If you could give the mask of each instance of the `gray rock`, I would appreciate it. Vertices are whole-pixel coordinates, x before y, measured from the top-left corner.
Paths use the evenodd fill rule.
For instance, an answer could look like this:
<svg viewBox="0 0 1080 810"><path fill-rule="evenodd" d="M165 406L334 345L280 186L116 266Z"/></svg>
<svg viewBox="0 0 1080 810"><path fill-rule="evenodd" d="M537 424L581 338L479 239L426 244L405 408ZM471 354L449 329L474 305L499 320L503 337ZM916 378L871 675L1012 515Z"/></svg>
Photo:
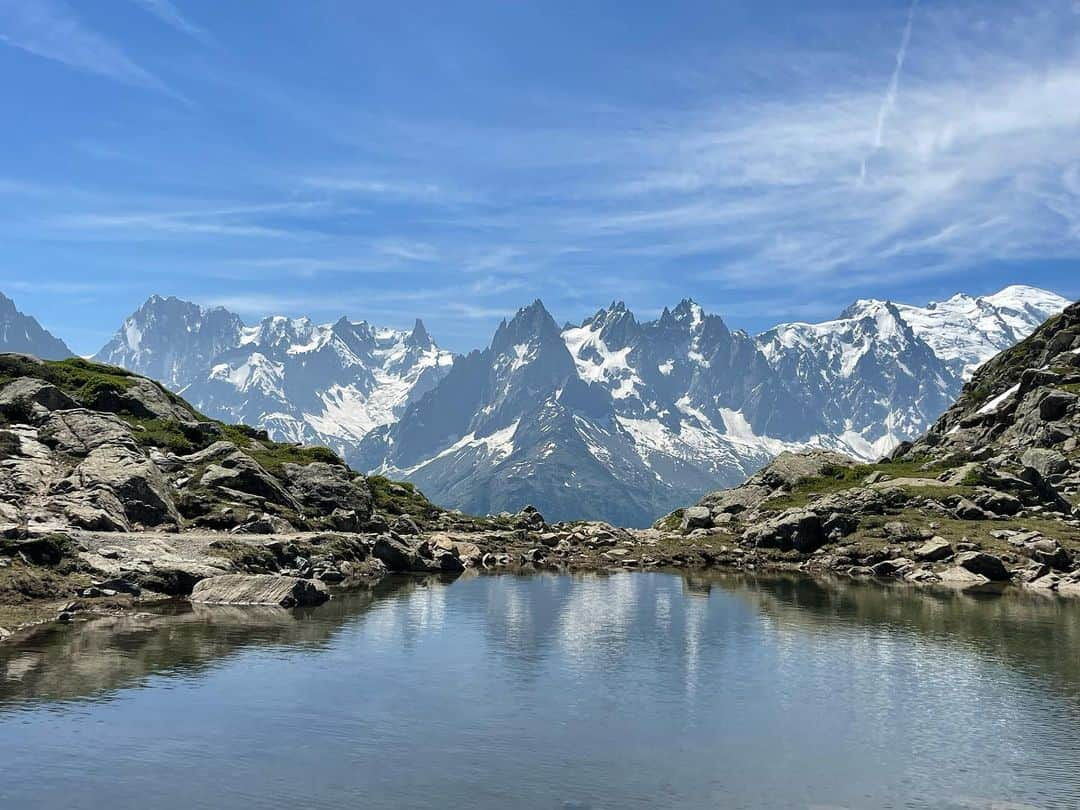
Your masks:
<svg viewBox="0 0 1080 810"><path fill-rule="evenodd" d="M1039 563L1043 564L1060 571L1069 571L1072 567L1072 557L1068 551L1062 547L1057 540L1043 537L1036 537L1025 542L1017 549L1020 553Z"/></svg>
<svg viewBox="0 0 1080 810"><path fill-rule="evenodd" d="M289 608L322 604L330 598L329 592L321 582L271 574L252 575L242 574L227 574L203 579L195 585L190 597L192 602L213 605L271 605Z"/></svg>
<svg viewBox="0 0 1080 810"><path fill-rule="evenodd" d="M251 457L237 450L222 459L218 463L209 465L198 482L204 487L211 490L229 490L252 495L272 503L300 511L300 507L290 494Z"/></svg>
<svg viewBox="0 0 1080 810"><path fill-rule="evenodd" d="M136 445L131 431L127 424L115 416L83 409L52 412L41 426L39 432L40 441L47 446L59 452L80 456L86 455L93 449L110 444L122 444L135 449Z"/></svg>
<svg viewBox="0 0 1080 810"><path fill-rule="evenodd" d="M355 510L350 509L334 508L327 520L329 524L334 530L343 532L356 533L363 531L366 523Z"/></svg>
<svg viewBox="0 0 1080 810"><path fill-rule="evenodd" d="M391 530L399 535L414 536L421 534L420 528L414 520L408 514L398 516L391 525Z"/></svg>
<svg viewBox="0 0 1080 810"><path fill-rule="evenodd" d="M58 484L55 491L60 494L75 492L91 496L91 502L106 512L111 511L103 498L94 498L92 494L102 491L112 495L122 504L124 513L130 521L151 527L165 524L178 525L180 520L167 483L159 468L141 453L124 444L98 446L92 450L67 479Z"/></svg>
<svg viewBox="0 0 1080 810"><path fill-rule="evenodd" d="M975 574L981 575L991 581L1006 581L1012 578L1001 559L993 555L977 551L968 551L957 555L956 560L957 566Z"/></svg>
<svg viewBox="0 0 1080 810"><path fill-rule="evenodd" d="M288 520L278 516L264 513L258 517L233 528L230 532L238 534L288 534L296 530Z"/></svg>
<svg viewBox="0 0 1080 810"><path fill-rule="evenodd" d="M286 464L283 468L289 491L301 506L318 514L327 514L337 509L355 512L360 523L367 521L372 514L373 498L365 478L357 475L343 466L321 462L306 465Z"/></svg>
<svg viewBox="0 0 1080 810"><path fill-rule="evenodd" d="M1053 450L1038 448L1029 448L1021 455L1021 462L1024 466L1036 470L1044 478L1054 475L1066 474L1071 468L1069 460L1061 453Z"/></svg>
<svg viewBox="0 0 1080 810"><path fill-rule="evenodd" d="M810 553L818 549L825 541L821 518L816 514L808 510L795 509L786 511L777 516L747 530L743 537L745 541L751 545L767 548L794 549L804 553Z"/></svg>
<svg viewBox="0 0 1080 810"><path fill-rule="evenodd" d="M891 559L883 560L870 567L874 575L879 577L902 576L914 567L912 561L904 558Z"/></svg>
<svg viewBox="0 0 1080 810"><path fill-rule="evenodd" d="M1040 399L1038 406L1039 417L1045 421L1055 421L1063 419L1076 405L1077 397L1067 392L1058 390L1052 390Z"/></svg>
<svg viewBox="0 0 1080 810"><path fill-rule="evenodd" d="M518 512L513 518L514 527L534 531L543 531L546 527L546 522L542 514L533 505L527 505Z"/></svg>
<svg viewBox="0 0 1080 810"><path fill-rule="evenodd" d="M711 512L709 508L704 506L693 506L685 509L683 515L681 523L681 530L685 532L697 529L710 529L713 525L713 521Z"/></svg>
<svg viewBox="0 0 1080 810"><path fill-rule="evenodd" d="M934 537L914 551L914 555L916 560L933 562L940 561L952 556L953 552L952 546L944 538L938 537Z"/></svg>
<svg viewBox="0 0 1080 810"><path fill-rule="evenodd" d="M970 500L961 497L954 510L956 517L962 520L985 520L991 516L983 509Z"/></svg>
<svg viewBox="0 0 1080 810"><path fill-rule="evenodd" d="M973 572L961 566L954 566L938 573L940 583L961 586L972 586L985 585L989 583L990 579L978 573Z"/></svg>
<svg viewBox="0 0 1080 810"><path fill-rule="evenodd" d="M109 590L118 593L125 593L136 597L141 595L142 590L140 586L127 580L120 578L113 578L94 583L94 587L103 590Z"/></svg>
<svg viewBox="0 0 1080 810"><path fill-rule="evenodd" d="M416 550L405 542L390 534L383 534L376 538L372 551L373 556L382 561L390 572L407 572L425 569Z"/></svg>
<svg viewBox="0 0 1080 810"><path fill-rule="evenodd" d="M973 495L971 500L979 507L994 514L1010 516L1016 514L1022 510L1023 504L1021 500L1015 496L1005 492L987 489L983 489Z"/></svg>
<svg viewBox="0 0 1080 810"><path fill-rule="evenodd" d="M26 405L34 421L46 418L51 411L79 408L79 403L55 386L40 379L29 377L22 377L11 382L0 390L0 412L7 414Z"/></svg>

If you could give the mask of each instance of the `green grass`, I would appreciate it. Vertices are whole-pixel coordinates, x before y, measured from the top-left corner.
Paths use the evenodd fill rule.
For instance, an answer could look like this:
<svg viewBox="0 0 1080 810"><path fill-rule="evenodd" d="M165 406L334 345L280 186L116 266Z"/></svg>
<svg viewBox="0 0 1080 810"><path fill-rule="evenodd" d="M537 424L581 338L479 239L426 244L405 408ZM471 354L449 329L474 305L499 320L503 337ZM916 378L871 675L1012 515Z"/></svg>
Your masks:
<svg viewBox="0 0 1080 810"><path fill-rule="evenodd" d="M245 448L245 452L261 464L270 474L281 475L285 464L294 464L305 466L312 463L321 462L339 466L347 466L339 456L327 447L319 446L304 446L266 441L262 442L253 441Z"/></svg>
<svg viewBox="0 0 1080 810"><path fill-rule="evenodd" d="M903 461L855 465L850 467L841 465L829 465L823 471L822 475L801 480L794 485L789 493L769 501L768 506L779 511L805 506L820 497L844 491L861 485L866 477L876 472L882 472L893 478L932 478L944 471L960 465L963 461L956 459L934 465L929 469L923 469L928 460L922 457ZM944 487L933 490L944 495L949 493Z"/></svg>
<svg viewBox="0 0 1080 810"><path fill-rule="evenodd" d="M658 530L666 532L673 532L679 530L682 524L682 520L685 510L683 509L678 509L661 518L655 525Z"/></svg>
<svg viewBox="0 0 1080 810"><path fill-rule="evenodd" d="M346 466L344 461L328 448L320 446L303 446L266 440L264 432L245 425L227 425L218 423L222 433L218 435L184 424L168 420L123 416L123 420L132 427L137 442L142 446L159 448L180 455L185 455L204 449L217 441L224 440L232 442L261 464L270 474L281 475L285 464L305 465L316 462L323 462L339 466Z"/></svg>
<svg viewBox="0 0 1080 810"><path fill-rule="evenodd" d="M395 482L381 475L368 476L367 481L372 493L376 511L390 516L405 514L422 519L433 519L441 513L440 509L433 504L409 482Z"/></svg>
<svg viewBox="0 0 1080 810"><path fill-rule="evenodd" d="M1060 389L1065 391L1076 395L1080 395L1080 383L1073 383L1069 384L1066 384L1059 386Z"/></svg>
<svg viewBox="0 0 1080 810"><path fill-rule="evenodd" d="M4 385L20 377L34 377L51 383L66 393L89 405L104 393L121 393L133 385L139 377L120 368L95 363L79 358L71 358L60 361L45 361L40 363L18 356L0 357L0 385Z"/></svg>
<svg viewBox="0 0 1080 810"><path fill-rule="evenodd" d="M142 446L160 448L181 455L194 452L208 445L205 434L176 422L168 420L123 416L122 419L132 427L136 441Z"/></svg>

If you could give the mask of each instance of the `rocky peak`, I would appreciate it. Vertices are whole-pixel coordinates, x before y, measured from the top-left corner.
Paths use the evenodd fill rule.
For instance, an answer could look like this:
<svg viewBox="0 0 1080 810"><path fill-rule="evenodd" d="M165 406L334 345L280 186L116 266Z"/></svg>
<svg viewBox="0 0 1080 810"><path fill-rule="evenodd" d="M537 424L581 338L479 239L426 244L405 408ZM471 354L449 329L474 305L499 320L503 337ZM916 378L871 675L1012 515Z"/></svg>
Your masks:
<svg viewBox="0 0 1080 810"><path fill-rule="evenodd" d="M0 292L0 351L30 354L46 359L61 359L69 357L73 354L64 342L49 333L35 319L20 312L12 300Z"/></svg>
<svg viewBox="0 0 1080 810"><path fill-rule="evenodd" d="M491 345L492 350L502 354L516 345L535 343L544 344L554 341L561 342L560 331L556 323L540 299L536 299L533 303L518 310L514 317L509 321L503 320L497 330Z"/></svg>
<svg viewBox="0 0 1080 810"><path fill-rule="evenodd" d="M433 347L433 342L421 318L416 318L413 328L406 340L406 345L412 348L424 350Z"/></svg>
<svg viewBox="0 0 1080 810"><path fill-rule="evenodd" d="M95 356L96 360L125 368L157 379L176 389L184 387L196 377L199 369L212 357L239 344L244 327L239 317L223 308L205 308L181 299L154 295L126 319L112 339Z"/></svg>

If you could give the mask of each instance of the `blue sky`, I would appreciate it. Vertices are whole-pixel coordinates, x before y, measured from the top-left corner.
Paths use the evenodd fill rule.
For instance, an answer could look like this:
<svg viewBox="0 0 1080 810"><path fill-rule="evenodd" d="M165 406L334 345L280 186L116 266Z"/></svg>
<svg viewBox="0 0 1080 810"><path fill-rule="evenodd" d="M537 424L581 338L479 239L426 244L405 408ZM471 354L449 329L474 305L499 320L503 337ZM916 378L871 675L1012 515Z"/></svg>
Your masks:
<svg viewBox="0 0 1080 810"><path fill-rule="evenodd" d="M407 326L420 315L439 342L458 351L486 344L499 319L540 295L559 320L576 320L619 298L645 318L688 295L751 332L783 320L827 318L858 296L922 303L960 290L981 293L1022 281L1080 298L1080 3L1062 0L1000 2L795 0L628 2L220 2L216 0L0 0L0 82L6 115L0 134L0 288L81 353L97 350L125 316L153 292L228 306L252 321L271 312Z"/></svg>

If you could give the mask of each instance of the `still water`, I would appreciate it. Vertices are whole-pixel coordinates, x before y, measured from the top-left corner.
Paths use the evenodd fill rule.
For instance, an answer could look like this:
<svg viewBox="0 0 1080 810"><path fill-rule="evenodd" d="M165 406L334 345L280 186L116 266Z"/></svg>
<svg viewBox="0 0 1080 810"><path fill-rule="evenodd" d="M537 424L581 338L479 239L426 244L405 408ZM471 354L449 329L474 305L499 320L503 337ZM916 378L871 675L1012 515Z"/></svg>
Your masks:
<svg viewBox="0 0 1080 810"><path fill-rule="evenodd" d="M978 596L798 579L638 574L603 576L477 576L453 581L395 579L308 611L211 608L116 618L51 629L19 645L0 645L0 808L576 808L1005 808L1080 807L1080 603L1024 595Z"/></svg>

